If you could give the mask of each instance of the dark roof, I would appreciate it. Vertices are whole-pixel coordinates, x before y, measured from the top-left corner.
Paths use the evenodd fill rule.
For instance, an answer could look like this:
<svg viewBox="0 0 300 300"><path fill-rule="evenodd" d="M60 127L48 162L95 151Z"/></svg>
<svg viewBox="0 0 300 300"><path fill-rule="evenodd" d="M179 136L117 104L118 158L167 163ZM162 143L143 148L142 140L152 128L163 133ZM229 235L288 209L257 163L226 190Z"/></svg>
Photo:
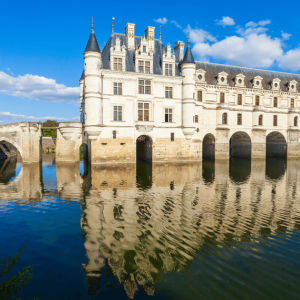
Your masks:
<svg viewBox="0 0 300 300"><path fill-rule="evenodd" d="M80 81L84 79L84 70L83 70L80 80Z"/></svg>
<svg viewBox="0 0 300 300"><path fill-rule="evenodd" d="M120 38L121 47L123 44L127 49L127 40L125 34L113 33L109 39L102 52L102 69L110 69L110 49L112 42L114 46L116 37ZM155 51L153 54L153 74L162 75L162 57L166 49L161 40L155 38L154 43ZM125 70L129 72L135 72L135 50L127 50L126 53L126 60L125 58L126 63ZM135 46L136 48L140 45L142 37L135 36ZM180 77L180 72L177 66L175 68L175 75Z"/></svg>
<svg viewBox="0 0 300 300"><path fill-rule="evenodd" d="M288 92L287 83L293 80L298 82L296 87L298 92L300 89L300 74L295 74L271 71L255 69L240 67L218 64L214 63L200 62L196 62L196 70L202 69L206 71L205 76L205 81L209 84L215 85L217 81L218 72L219 73L223 71L228 74L227 81L230 86L234 86L234 79L237 74L242 74L246 77L244 79L246 88L252 88L252 81L254 77L258 76L262 76L262 85L263 89L268 90L270 89L270 85L273 79L278 78L281 80L280 85L281 92L282 91Z"/></svg>
<svg viewBox="0 0 300 300"><path fill-rule="evenodd" d="M92 31L89 38L85 51L86 52L90 51L97 52L101 52L95 36L94 32Z"/></svg>
<svg viewBox="0 0 300 300"><path fill-rule="evenodd" d="M192 63L195 64L195 63L192 52L191 51L189 43L188 44L183 60L181 63L182 64L188 63Z"/></svg>

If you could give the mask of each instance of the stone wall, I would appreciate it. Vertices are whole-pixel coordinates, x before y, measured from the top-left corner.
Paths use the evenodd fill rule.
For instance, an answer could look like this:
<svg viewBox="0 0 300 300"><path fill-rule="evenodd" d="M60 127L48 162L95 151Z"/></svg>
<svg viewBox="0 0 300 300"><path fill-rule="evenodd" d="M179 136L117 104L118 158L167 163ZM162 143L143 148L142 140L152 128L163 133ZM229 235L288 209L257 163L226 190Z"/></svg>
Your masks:
<svg viewBox="0 0 300 300"><path fill-rule="evenodd" d="M49 148L49 152L51 153L54 149L55 152L56 144L56 138L50 137L42 137L42 148L43 152L47 152Z"/></svg>

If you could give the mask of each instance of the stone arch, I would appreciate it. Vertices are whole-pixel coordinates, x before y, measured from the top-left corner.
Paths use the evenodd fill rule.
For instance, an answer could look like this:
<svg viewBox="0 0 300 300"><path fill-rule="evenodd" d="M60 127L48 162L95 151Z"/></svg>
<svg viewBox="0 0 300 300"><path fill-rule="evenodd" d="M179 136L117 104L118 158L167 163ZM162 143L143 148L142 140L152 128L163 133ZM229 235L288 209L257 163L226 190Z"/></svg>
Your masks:
<svg viewBox="0 0 300 300"><path fill-rule="evenodd" d="M204 136L202 146L202 154L203 158L210 159L215 159L215 138L213 134L209 133Z"/></svg>
<svg viewBox="0 0 300 300"><path fill-rule="evenodd" d="M137 161L140 160L148 162L152 162L152 149L153 141L151 137L147 135L141 135L137 138L136 143L136 157Z"/></svg>
<svg viewBox="0 0 300 300"><path fill-rule="evenodd" d="M274 131L270 133L269 133L266 138L266 155L269 156L277 156L286 157L287 155L287 144L286 139L281 132Z"/></svg>
<svg viewBox="0 0 300 300"><path fill-rule="evenodd" d="M80 160L88 160L88 147L87 143L84 142L80 145L79 150Z"/></svg>
<svg viewBox="0 0 300 300"><path fill-rule="evenodd" d="M9 144L11 145L20 153L21 157L23 156L22 149L21 147L10 139L6 137L0 137L0 144L10 143Z"/></svg>
<svg viewBox="0 0 300 300"><path fill-rule="evenodd" d="M237 157L244 157L251 158L251 139L249 135L245 132L239 131L233 134L230 139L230 156Z"/></svg>

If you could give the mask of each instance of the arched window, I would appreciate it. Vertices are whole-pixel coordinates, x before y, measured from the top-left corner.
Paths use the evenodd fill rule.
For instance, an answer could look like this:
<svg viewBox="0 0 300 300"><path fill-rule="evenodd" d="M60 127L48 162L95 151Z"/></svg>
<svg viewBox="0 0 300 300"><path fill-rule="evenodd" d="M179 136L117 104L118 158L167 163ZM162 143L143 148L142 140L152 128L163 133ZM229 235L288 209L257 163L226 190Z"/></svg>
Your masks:
<svg viewBox="0 0 300 300"><path fill-rule="evenodd" d="M298 116L294 117L294 126L298 126L298 117L296 117Z"/></svg>
<svg viewBox="0 0 300 300"><path fill-rule="evenodd" d="M222 124L227 124L227 113L223 113L222 118Z"/></svg>
<svg viewBox="0 0 300 300"><path fill-rule="evenodd" d="M263 123L263 115L259 115L259 125L261 125L262 127Z"/></svg>

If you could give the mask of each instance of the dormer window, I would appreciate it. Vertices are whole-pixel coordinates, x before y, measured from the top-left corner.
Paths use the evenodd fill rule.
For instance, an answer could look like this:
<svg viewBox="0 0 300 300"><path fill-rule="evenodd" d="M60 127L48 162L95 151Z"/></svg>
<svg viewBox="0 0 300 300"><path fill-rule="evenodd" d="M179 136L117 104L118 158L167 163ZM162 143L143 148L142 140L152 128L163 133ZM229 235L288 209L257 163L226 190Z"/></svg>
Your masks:
<svg viewBox="0 0 300 300"><path fill-rule="evenodd" d="M143 53L146 53L146 46L143 46Z"/></svg>
<svg viewBox="0 0 300 300"><path fill-rule="evenodd" d="M288 85L288 91L291 92L296 92L297 81L293 80L289 82Z"/></svg>
<svg viewBox="0 0 300 300"><path fill-rule="evenodd" d="M253 78L252 83L252 87L256 89L261 89L262 87L262 82L263 78L259 76L257 76Z"/></svg>
<svg viewBox="0 0 300 300"><path fill-rule="evenodd" d="M280 84L281 80L279 78L275 78L274 80L273 78L271 85L271 89L276 91L280 90Z"/></svg>
<svg viewBox="0 0 300 300"><path fill-rule="evenodd" d="M234 80L235 86L242 87L246 86L245 85L244 81L245 75L241 74L240 74L236 75L236 76Z"/></svg>
<svg viewBox="0 0 300 300"><path fill-rule="evenodd" d="M172 76L172 64L165 64L165 76Z"/></svg>
<svg viewBox="0 0 300 300"><path fill-rule="evenodd" d="M198 69L200 70L196 70L196 76L195 80L198 82L202 83L206 83L205 80L205 75L206 71L202 69Z"/></svg>
<svg viewBox="0 0 300 300"><path fill-rule="evenodd" d="M115 56L114 61L114 70L118 71L122 71L122 58L116 58Z"/></svg>
<svg viewBox="0 0 300 300"><path fill-rule="evenodd" d="M217 80L217 84L223 85L227 85L228 84L227 82L227 78L228 74L225 72L220 72L218 75Z"/></svg>
<svg viewBox="0 0 300 300"><path fill-rule="evenodd" d="M148 61L139 61L139 63L138 67L139 73L150 73L150 62Z"/></svg>

